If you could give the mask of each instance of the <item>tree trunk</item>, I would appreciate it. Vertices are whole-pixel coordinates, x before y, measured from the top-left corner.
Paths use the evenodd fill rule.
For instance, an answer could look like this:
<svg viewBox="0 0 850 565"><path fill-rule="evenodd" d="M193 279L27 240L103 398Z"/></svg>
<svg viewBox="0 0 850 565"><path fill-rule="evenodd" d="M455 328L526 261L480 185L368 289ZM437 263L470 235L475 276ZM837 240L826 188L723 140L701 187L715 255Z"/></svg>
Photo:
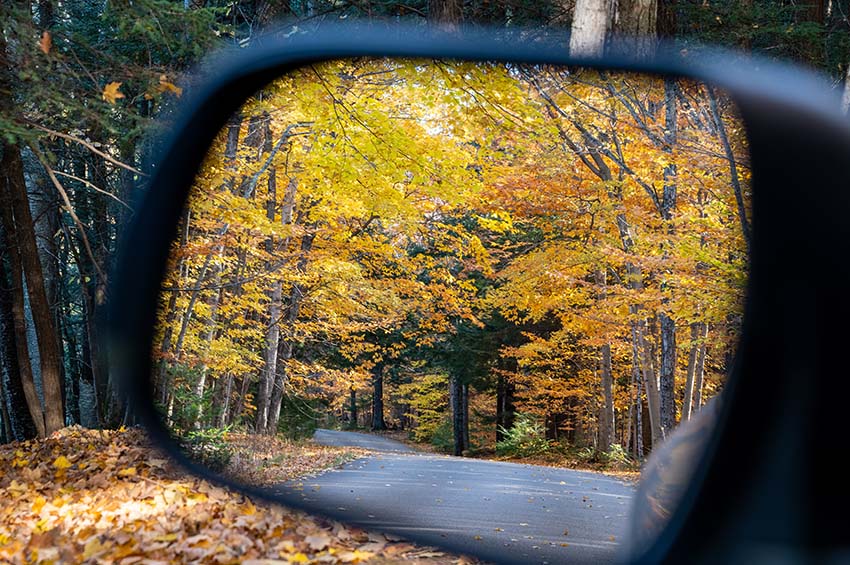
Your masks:
<svg viewBox="0 0 850 565"><path fill-rule="evenodd" d="M372 421L371 430L378 431L387 430L384 418L383 379L383 372L384 366L383 362L378 362L372 369L372 386L373 390L372 401Z"/></svg>
<svg viewBox="0 0 850 565"><path fill-rule="evenodd" d="M214 285L215 289L210 307L210 313L206 323L206 334L205 339L208 350L212 347L212 343L216 335L219 305L221 301L223 291L220 287L221 279L221 265L217 264L214 268L215 272L214 281ZM199 378L194 392L198 403L198 409L193 423L196 430L202 428L202 421L204 414L204 397L208 372L208 368L205 363L201 369ZM217 254L220 256L222 252L222 246L219 246Z"/></svg>
<svg viewBox="0 0 850 565"><path fill-rule="evenodd" d="M703 323L702 334L702 342L699 347L697 354L694 379L694 397L693 406L691 410L692 415L703 405L702 394L704 371L706 352L706 343L708 332L708 325Z"/></svg>
<svg viewBox="0 0 850 565"><path fill-rule="evenodd" d="M349 392L349 403L350 419L350 423L349 427L352 429L356 429L358 424L357 420L358 418L357 403L356 390L354 386L351 386Z"/></svg>
<svg viewBox="0 0 850 565"><path fill-rule="evenodd" d="M663 439L663 433L661 423L659 388L649 344L646 339L646 323L642 320L632 322L632 339L641 374L642 384L646 392L648 413L650 422L651 438L654 446ZM633 315L637 313L636 307L631 307Z"/></svg>
<svg viewBox="0 0 850 565"><path fill-rule="evenodd" d="M285 319L287 331L280 342L280 351L278 357L278 369L273 385L269 421L270 433L276 430L281 408L282 401L288 379L288 362L292 359L293 354L296 325L299 317L300 307L304 291L298 283L292 285L288 301ZM305 272L309 261L309 257L316 234L307 232L301 239L300 257L296 266L296 272L301 273ZM289 214L289 218L284 217L285 224L291 224L291 217L294 206L295 192L297 185L295 178L290 181L284 200L284 214Z"/></svg>
<svg viewBox="0 0 850 565"><path fill-rule="evenodd" d="M228 423L230 410L233 385L234 378L232 374L227 374L225 385L222 395L222 406L218 418L218 427L221 428L225 427Z"/></svg>
<svg viewBox="0 0 850 565"><path fill-rule="evenodd" d="M258 397L256 430L260 433L273 433L276 429L277 419L273 417L272 398L274 386L277 379L282 307L283 285L282 280L276 280L268 292L269 300L269 306L268 315L269 319L264 354L264 365L260 382L260 393ZM268 220L273 223L275 219L277 202L277 189L275 168L271 167L268 173L267 186L266 215ZM263 139L263 153L271 153L272 145L270 126L270 119L265 119L262 135ZM274 236L270 235L266 241L266 252L271 255L275 246ZM251 127L246 142L250 142L253 135Z"/></svg>
<svg viewBox="0 0 850 565"><path fill-rule="evenodd" d="M462 0L428 0L428 20L445 30L450 31L456 30L462 19L463 13L463 4Z"/></svg>
<svg viewBox="0 0 850 565"><path fill-rule="evenodd" d="M46 291L27 194L20 149L17 145L4 142L2 148L2 159L0 163L0 207L4 207L3 218L5 231L16 256L12 266L16 270L16 262L20 267L21 273L13 273L15 286L25 283L38 345L44 406L42 412L36 397L31 396L35 393L33 380L28 400L32 415L39 430L39 435L44 436L64 427L64 416L58 338L54 328ZM16 327L16 331L25 329L25 321L23 317L23 286L17 294L20 304L20 328ZM22 364L22 351L18 349L18 362ZM4 100L1 105L7 109L11 105ZM25 392L31 383L24 381ZM31 374L23 377L28 380L32 378ZM20 337L27 333L16 333Z"/></svg>
<svg viewBox="0 0 850 565"><path fill-rule="evenodd" d="M610 17L610 0L577 0L574 9L569 48L571 56L580 57L599 57L603 55Z"/></svg>
<svg viewBox="0 0 850 565"><path fill-rule="evenodd" d="M251 381L247 376L241 379L238 399L231 411L231 415L229 423L234 424L239 422L245 407L245 403Z"/></svg>
<svg viewBox="0 0 850 565"><path fill-rule="evenodd" d="M706 85L711 113L727 160L729 165L731 184L735 195L739 218L748 253L751 246L751 231L747 217L746 208L735 159L726 131L725 126L718 108L716 95L710 85Z"/></svg>
<svg viewBox="0 0 850 565"><path fill-rule="evenodd" d="M464 448L468 450L470 446L469 431L469 384L464 383L461 390L462 392L462 435Z"/></svg>
<svg viewBox="0 0 850 565"><path fill-rule="evenodd" d="M675 375L677 362L676 331L675 321L665 310L659 313L661 341L661 356L659 380L661 426L665 438L676 425L675 388ZM673 79L665 79L665 128L663 152L672 158L673 148L677 142L677 105L676 86ZM662 218L667 225L668 234L673 235L674 228L671 222L677 205L677 169L675 163L669 163L664 167L663 174L664 181L661 208ZM662 282L661 287L662 293L668 294L671 290L666 282ZM662 306L669 304L669 295L662 298ZM669 251L664 252L665 259L669 257Z"/></svg>
<svg viewBox="0 0 850 565"><path fill-rule="evenodd" d="M5 444L15 440L13 435L10 415L6 401L6 392L4 384L4 379L0 378L0 419L2 419L2 428L0 428L0 444ZM2 356L2 351L0 351L0 361L4 360Z"/></svg>
<svg viewBox="0 0 850 565"><path fill-rule="evenodd" d="M610 344L606 343L600 349L600 372L603 401L599 416L599 449L606 453L614 441L614 417L612 363ZM595 281L598 288L598 300L604 300L606 296L606 274L604 270L598 268L594 274Z"/></svg>
<svg viewBox="0 0 850 565"><path fill-rule="evenodd" d="M93 381L98 425L105 427L116 425L120 414L116 414L115 397L110 390L108 357L104 346L103 323L106 312L106 295L107 281L101 277L109 252L111 222L107 204L102 196L91 191L78 191L74 197L80 220L88 228L85 233L80 233L77 239L87 238L93 253L84 252L79 245L75 255L82 279L81 290L84 299L86 332L84 340L88 356L85 361L89 368ZM88 174L88 181L97 186L108 186L109 176L103 159L93 157L85 164L81 163L82 175ZM92 127L88 134L90 139L107 145L100 127Z"/></svg>
<svg viewBox="0 0 850 565"><path fill-rule="evenodd" d="M613 392L612 364L611 349L610 344L605 344L600 348L601 380L601 385L603 393L603 404L601 408L599 430L599 447L601 451L607 452L615 441L614 434L614 415Z"/></svg>
<svg viewBox="0 0 850 565"><path fill-rule="evenodd" d="M665 438L672 430L676 424L675 385L675 372L677 360L676 339L676 328L674 320L663 312L659 315L661 338L661 360L659 380L659 392L661 403L661 424Z"/></svg>
<svg viewBox="0 0 850 565"><path fill-rule="evenodd" d="M614 28L617 38L616 50L631 57L642 59L651 58L655 53L657 41L657 21L658 11L657 0L618 0L616 24Z"/></svg>
<svg viewBox="0 0 850 565"><path fill-rule="evenodd" d="M656 30L659 38L675 38L678 29L677 12L677 0L657 0L657 13Z"/></svg>
<svg viewBox="0 0 850 565"><path fill-rule="evenodd" d="M639 460L643 458L644 454L644 446L643 437L644 433L643 422L642 382L639 374L634 381L636 381L635 404L635 428L634 451L635 458Z"/></svg>
<svg viewBox="0 0 850 565"><path fill-rule="evenodd" d="M700 351L704 352L707 324L700 322L691 323L691 345L688 363L688 370L682 409L682 421L688 420L694 411L694 390L698 361L700 357Z"/></svg>
<svg viewBox="0 0 850 565"><path fill-rule="evenodd" d="M513 426L515 413L515 408L513 404L513 385L506 379L504 375L500 374L497 381L497 388L496 429L496 442L503 441L505 437L504 430L509 430Z"/></svg>
<svg viewBox="0 0 850 565"><path fill-rule="evenodd" d="M462 382L453 374L450 378L450 400L452 416L452 423L454 446L454 456L461 456L466 448L464 443L463 424L463 397Z"/></svg>
<svg viewBox="0 0 850 565"><path fill-rule="evenodd" d="M266 334L266 343L263 369L259 385L259 394L257 400L257 413L256 432L265 433L268 429L272 389L275 382L278 360L281 316L282 282L276 281L270 294L269 317L269 327Z"/></svg>

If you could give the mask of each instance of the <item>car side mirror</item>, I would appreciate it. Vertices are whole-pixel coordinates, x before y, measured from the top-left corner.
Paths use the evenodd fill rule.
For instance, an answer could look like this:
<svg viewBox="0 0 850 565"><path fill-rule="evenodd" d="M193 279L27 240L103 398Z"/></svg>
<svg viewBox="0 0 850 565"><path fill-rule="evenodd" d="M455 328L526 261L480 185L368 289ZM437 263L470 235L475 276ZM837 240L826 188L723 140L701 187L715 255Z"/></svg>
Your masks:
<svg viewBox="0 0 850 565"><path fill-rule="evenodd" d="M838 411L822 409L850 386L838 378L843 333L826 329L850 314L841 283L844 272L848 130L827 87L801 71L758 61L740 62L720 53L695 60L661 53L651 60L570 58L548 43L486 33L446 35L395 27L392 33L344 28L274 41L220 59L216 78L186 103L154 169L153 182L126 236L114 279L110 332L113 364L142 424L187 468L249 494L499 561L522 561L525 554L461 528L456 535L409 524L401 514L271 485L257 474L219 473L202 440L205 433L243 432L250 447L281 431L281 415L310 412L313 424L358 427L357 390L370 390L372 426L383 419L384 381L405 407L397 421L448 427L453 452L469 455L465 404L492 395L492 427L483 436L495 447L513 428L495 408L509 382L533 427L548 447L565 430L591 426L588 443L605 455L645 441L655 448L701 405L693 377L705 368L710 334L708 391L723 390L722 401L698 414L688 454L674 464L679 487L657 474L638 491L629 560L765 558L784 548L798 552L812 539L838 546L844 532L828 523L815 534L807 527L829 505L838 471L820 471L838 424ZM551 540L548 559L612 558L615 547L598 540L571 554ZM561 419L540 400L559 396L592 415ZM659 450L651 470L662 469L684 451ZM589 508L565 489L554 505ZM625 511L614 504L597 518L626 522ZM411 489L394 494L398 508L408 499L428 507ZM646 410L646 435L634 428ZM394 461L398 475L417 472Z"/></svg>

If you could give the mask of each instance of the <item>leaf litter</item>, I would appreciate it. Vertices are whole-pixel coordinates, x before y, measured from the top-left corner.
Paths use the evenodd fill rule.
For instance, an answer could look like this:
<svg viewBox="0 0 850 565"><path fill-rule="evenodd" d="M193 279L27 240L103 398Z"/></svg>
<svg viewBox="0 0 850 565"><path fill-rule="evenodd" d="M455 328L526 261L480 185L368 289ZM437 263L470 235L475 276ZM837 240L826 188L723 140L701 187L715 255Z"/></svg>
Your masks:
<svg viewBox="0 0 850 565"><path fill-rule="evenodd" d="M366 531L270 504L256 503L247 497L183 473L152 445L141 429L102 431L74 426L58 431L46 439L0 445L0 451L0 555L1 563L113 563L121 565L152 565L191 562L195 563L263 565L290 563L419 563L436 564L476 563L471 559L412 544L395 537Z"/></svg>

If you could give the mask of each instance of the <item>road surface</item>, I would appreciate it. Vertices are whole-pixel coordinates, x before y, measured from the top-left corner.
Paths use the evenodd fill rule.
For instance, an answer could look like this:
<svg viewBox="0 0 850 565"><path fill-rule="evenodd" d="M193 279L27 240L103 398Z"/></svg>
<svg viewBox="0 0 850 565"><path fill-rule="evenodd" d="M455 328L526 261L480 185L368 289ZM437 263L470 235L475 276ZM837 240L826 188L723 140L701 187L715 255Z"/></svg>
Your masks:
<svg viewBox="0 0 850 565"><path fill-rule="evenodd" d="M351 446L366 449L377 452L390 452L417 453L417 451L403 443L377 435L322 429L317 429L314 434L313 439L318 443L331 446Z"/></svg>
<svg viewBox="0 0 850 565"><path fill-rule="evenodd" d="M608 563L616 560L634 487L622 481L597 473L417 453L406 445L374 435L318 430L315 437L318 442L334 445L355 445L378 451L376 455L356 460L341 468L281 488L280 494L291 499L300 498L301 507L328 514L364 528L393 533L416 542L435 545L497 563Z"/></svg>

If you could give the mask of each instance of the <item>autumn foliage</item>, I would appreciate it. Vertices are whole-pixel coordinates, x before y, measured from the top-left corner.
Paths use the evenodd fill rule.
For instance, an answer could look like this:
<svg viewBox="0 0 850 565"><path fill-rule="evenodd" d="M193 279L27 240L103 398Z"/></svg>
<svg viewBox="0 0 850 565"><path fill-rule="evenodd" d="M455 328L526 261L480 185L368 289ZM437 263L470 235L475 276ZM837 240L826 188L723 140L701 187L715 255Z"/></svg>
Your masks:
<svg viewBox="0 0 850 565"><path fill-rule="evenodd" d="M492 449L520 412L538 421L547 439L606 450L615 443L638 458L723 386L740 323L747 262L749 175L743 132L730 100L706 85L684 80L560 68L436 61L349 60L308 67L274 82L250 99L219 135L198 175L163 286L154 380L164 417L178 435L197 428L235 426L259 433L277 433L287 415L303 413L319 425L404 426L422 441L448 434L456 454L470 448Z"/></svg>

